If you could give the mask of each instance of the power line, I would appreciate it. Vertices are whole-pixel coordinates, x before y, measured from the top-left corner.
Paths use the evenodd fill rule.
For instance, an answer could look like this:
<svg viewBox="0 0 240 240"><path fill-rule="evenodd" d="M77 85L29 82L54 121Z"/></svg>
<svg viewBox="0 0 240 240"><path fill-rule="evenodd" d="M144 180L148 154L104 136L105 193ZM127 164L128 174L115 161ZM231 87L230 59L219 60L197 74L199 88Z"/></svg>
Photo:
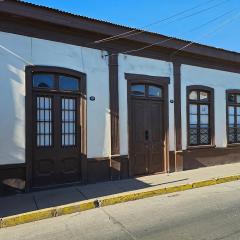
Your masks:
<svg viewBox="0 0 240 240"><path fill-rule="evenodd" d="M176 39L176 37L170 37L164 40L158 41L148 45L141 48L130 50L122 52L121 53L121 54L125 54L141 51L151 47L157 45L164 43L165 43L171 40ZM202 24L187 31L182 34L190 33L202 28L203 27L213 22L214 22L219 19L235 11L236 10L232 10L225 12L225 13L218 16ZM115 54L110 54L113 55Z"/></svg>
<svg viewBox="0 0 240 240"><path fill-rule="evenodd" d="M157 21L151 23L144 26L143 29L145 29L156 24L158 24L162 22L164 22L171 19L175 17L183 14L187 12L197 8L203 5L203 4L207 4L216 0L210 0L202 4L199 4L193 7L177 13L166 18L161 19ZM93 43L98 43L105 42L109 41L114 40L119 37L119 38L126 37L128 33L129 34L137 32L138 33L144 32L144 30L139 30L141 31L136 29L132 30L113 36L101 39L101 40L94 41Z"/></svg>
<svg viewBox="0 0 240 240"><path fill-rule="evenodd" d="M200 14L200 13L208 11L221 5L225 3L226 2L232 1L230 0L223 0L223 1L210 7L203 9L189 15L178 18L170 22L168 22L168 24L172 23L176 21L183 20L196 15Z"/></svg>
<svg viewBox="0 0 240 240"><path fill-rule="evenodd" d="M222 29L227 25L230 24L238 18L240 17L240 11L238 11L238 12L234 17L229 20L224 21L221 25L212 31L208 32L210 33L205 34L202 36L201 37L201 38L205 37L204 38L211 36L213 34L214 34ZM175 55L188 47L195 43L195 41L191 41L191 42L182 47L171 54L170 57L174 56Z"/></svg>
<svg viewBox="0 0 240 240"><path fill-rule="evenodd" d="M208 11L221 5L226 2L230 1L232 0L225 0L221 2L210 7L202 9L202 10L195 12L189 15L174 19L173 21L167 22L167 24L169 24L173 23L177 21L184 20L190 17L195 16L204 12ZM143 29L142 31L134 33L127 35L123 36L125 37L128 37L141 34L141 33L145 32ZM118 37L120 38L115 38L111 40L116 40L124 37Z"/></svg>
<svg viewBox="0 0 240 240"><path fill-rule="evenodd" d="M99 40L95 41L92 43L90 44L96 44L104 42L108 42L114 40L120 39L126 37L137 35L141 34L141 33L145 32L146 28L147 28L154 25L165 22L171 19L181 15L195 9L214 1L217 1L215 0L210 0L202 4L199 4L193 7L177 13L169 17L165 18L159 20L144 26L143 29L144 30L136 30L136 29L128 31L124 33L119 34L114 36L109 37ZM168 23L172 23L178 20L182 20L201 13L212 9L221 5L226 2L230 1L232 0L224 0L219 3L209 7L201 10L192 14L178 18Z"/></svg>

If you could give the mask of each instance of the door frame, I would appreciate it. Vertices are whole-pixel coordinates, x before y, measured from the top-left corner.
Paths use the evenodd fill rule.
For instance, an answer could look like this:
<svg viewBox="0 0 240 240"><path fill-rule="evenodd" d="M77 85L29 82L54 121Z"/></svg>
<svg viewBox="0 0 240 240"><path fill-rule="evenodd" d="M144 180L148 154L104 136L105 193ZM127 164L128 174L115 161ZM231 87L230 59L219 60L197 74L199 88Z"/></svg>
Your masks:
<svg viewBox="0 0 240 240"><path fill-rule="evenodd" d="M86 74L81 72L65 68L52 66L45 66L38 65L34 66L25 66L25 87L26 91L25 104L25 145L26 167L26 191L30 191L33 187L32 180L33 170L32 172L33 160L33 143L34 139L32 127L27 126L32 126L33 120L33 92L32 77L33 73L53 73L69 75L80 79L80 121L81 129L80 133L81 143L80 155L81 161L81 181L86 183L87 177L87 143L86 120L86 113L87 109L86 100Z"/></svg>
<svg viewBox="0 0 240 240"><path fill-rule="evenodd" d="M133 167L133 145L132 128L132 124L134 124L132 118L132 103L130 93L131 85L134 84L152 84L163 88L163 117L164 139L164 171L160 173L164 173L169 171L169 113L168 86L170 82L170 78L168 77L164 77L145 75L139 74L125 73L125 78L127 81L127 94L128 116L128 141L129 163L129 176L134 176Z"/></svg>

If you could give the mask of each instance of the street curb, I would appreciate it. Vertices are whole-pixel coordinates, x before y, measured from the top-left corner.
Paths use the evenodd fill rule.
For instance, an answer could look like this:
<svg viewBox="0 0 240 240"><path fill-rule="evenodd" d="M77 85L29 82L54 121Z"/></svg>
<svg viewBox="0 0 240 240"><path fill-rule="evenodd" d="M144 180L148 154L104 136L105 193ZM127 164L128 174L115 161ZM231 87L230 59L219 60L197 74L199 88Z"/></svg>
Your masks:
<svg viewBox="0 0 240 240"><path fill-rule="evenodd" d="M3 228L10 227L22 224L41 220L55 217L73 213L80 212L92 209L93 209L99 206L96 200L85 200L87 201L83 201L69 204L55 207L38 210L17 215L6 217L0 219L0 229Z"/></svg>
<svg viewBox="0 0 240 240"><path fill-rule="evenodd" d="M22 224L41 220L55 217L88 210L101 207L112 205L125 202L132 201L145 198L167 194L177 192L183 191L196 188L204 187L228 182L240 180L240 175L233 175L235 176L230 176L219 178L206 180L187 184L162 188L151 190L122 193L96 199L83 201L60 206L38 210L8 217L0 218L0 228L10 227Z"/></svg>

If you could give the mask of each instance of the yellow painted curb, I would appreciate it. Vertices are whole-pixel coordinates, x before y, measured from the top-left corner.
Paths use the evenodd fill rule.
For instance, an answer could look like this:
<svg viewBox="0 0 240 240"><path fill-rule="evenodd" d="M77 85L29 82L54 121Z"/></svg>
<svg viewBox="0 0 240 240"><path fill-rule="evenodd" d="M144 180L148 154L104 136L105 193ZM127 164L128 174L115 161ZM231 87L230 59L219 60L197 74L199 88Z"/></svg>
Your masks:
<svg viewBox="0 0 240 240"><path fill-rule="evenodd" d="M192 189L192 184L184 184L186 185L172 186L174 187L161 188L147 191L134 193L130 193L123 195L116 195L99 199L100 205L102 207L112 205L119 203L123 203L124 202L137 200L145 198L150 197L161 195L169 193L177 192Z"/></svg>
<svg viewBox="0 0 240 240"><path fill-rule="evenodd" d="M186 185L182 185L170 187L166 188L166 193L172 193L176 192L183 191L187 190L192 189L192 184L184 184Z"/></svg>
<svg viewBox="0 0 240 240"><path fill-rule="evenodd" d="M119 194L113 195L109 197L100 198L99 201L100 206L102 207L116 204L125 202L132 201L145 198L159 195L166 194L166 190L165 188L161 188L161 189L152 190L148 191L131 193L123 194Z"/></svg>
<svg viewBox="0 0 240 240"><path fill-rule="evenodd" d="M0 219L0 228L4 228L18 225L22 224L41 220L45 219L59 216L73 213L80 212L95 208L97 207L96 202L95 200L88 200L71 204L56 207L39 210L16 215L3 218Z"/></svg>
<svg viewBox="0 0 240 240"><path fill-rule="evenodd" d="M53 208L49 208L47 209L46 209L30 212L25 213L17 215L6 217L1 219L1 228L9 227L31 222L45 219L55 217L56 215L56 210Z"/></svg>
<svg viewBox="0 0 240 240"><path fill-rule="evenodd" d="M212 185L216 185L217 183L216 179L211 179L213 180L208 180L197 182L196 182L192 184L193 188L198 188Z"/></svg>
<svg viewBox="0 0 240 240"><path fill-rule="evenodd" d="M229 182L234 181L240 180L240 175L234 175L236 176L231 176L219 178L215 181L217 181L217 184Z"/></svg>
<svg viewBox="0 0 240 240"><path fill-rule="evenodd" d="M142 191L132 192L123 193L109 196L100 198L95 200L87 200L75 203L59 206L53 208L49 208L21 214L7 217L0 219L0 228L4 228L45 219L59 216L73 213L80 212L92 209L116 204L145 198L177 192L197 188L219 184L233 181L240 180L240 175L236 175L234 176L222 177L220 178L201 181L188 184L163 188Z"/></svg>
<svg viewBox="0 0 240 240"><path fill-rule="evenodd" d="M56 206L57 216L59 216L69 214L77 212L80 212L96 208L97 206L96 201L94 200L86 200L81 202L70 204L57 207Z"/></svg>

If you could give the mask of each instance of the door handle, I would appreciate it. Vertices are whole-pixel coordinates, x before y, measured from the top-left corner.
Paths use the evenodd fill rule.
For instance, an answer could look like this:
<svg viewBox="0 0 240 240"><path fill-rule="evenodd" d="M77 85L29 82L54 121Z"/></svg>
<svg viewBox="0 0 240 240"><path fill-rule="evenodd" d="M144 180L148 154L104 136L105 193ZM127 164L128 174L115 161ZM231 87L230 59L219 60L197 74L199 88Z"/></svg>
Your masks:
<svg viewBox="0 0 240 240"><path fill-rule="evenodd" d="M145 140L148 140L149 138L149 134L148 130L145 130Z"/></svg>

